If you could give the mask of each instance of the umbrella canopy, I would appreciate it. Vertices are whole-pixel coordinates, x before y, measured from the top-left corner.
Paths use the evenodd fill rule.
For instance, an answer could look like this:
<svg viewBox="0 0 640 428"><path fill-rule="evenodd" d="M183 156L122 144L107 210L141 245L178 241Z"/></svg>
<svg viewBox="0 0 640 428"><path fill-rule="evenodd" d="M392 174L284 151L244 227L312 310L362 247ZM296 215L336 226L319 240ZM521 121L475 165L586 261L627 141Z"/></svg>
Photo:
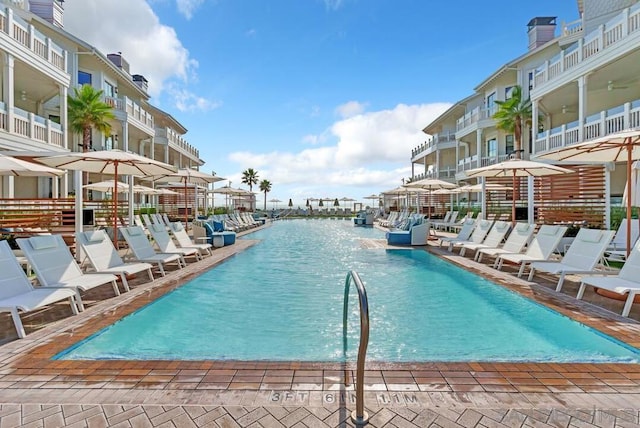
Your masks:
<svg viewBox="0 0 640 428"><path fill-rule="evenodd" d="M378 199L380 198L379 195L373 194L371 194L371 195L363 197L363 199Z"/></svg>
<svg viewBox="0 0 640 428"><path fill-rule="evenodd" d="M347 202L352 202L356 201L355 199L347 197L342 197L344 198L340 198L340 201ZM375 196L376 199L379 197Z"/></svg>
<svg viewBox="0 0 640 428"><path fill-rule="evenodd" d="M626 173L627 181L626 190L629 195L631 191L632 169L632 161L640 159L640 129L636 128L637 129L627 130L601 137L578 144L558 148L547 153L537 156L540 159L547 159L563 161L584 162L593 162L602 163L609 162L626 161ZM627 198L626 212L627 220L627 257L631 250L631 219L632 209L631 198Z"/></svg>
<svg viewBox="0 0 640 428"><path fill-rule="evenodd" d="M127 192L129 189L129 185L123 182L112 180L107 180L105 181L83 185L83 188L93 190L104 192L114 192L114 187L118 187L118 191ZM135 191L135 185L134 187L134 193Z"/></svg>
<svg viewBox="0 0 640 428"><path fill-rule="evenodd" d="M482 192L482 185L480 182L479 184L462 186L458 189L461 193L464 192L478 193ZM514 188L495 183L485 183L485 191L489 191L512 190Z"/></svg>
<svg viewBox="0 0 640 428"><path fill-rule="evenodd" d="M467 177L512 177L513 185L513 189L516 189L516 177L541 176L570 173L575 172L571 170L546 163L540 162L517 159L514 159L466 171L465 173ZM512 199L512 222L515 222L516 215L515 214L515 196Z"/></svg>
<svg viewBox="0 0 640 428"><path fill-rule="evenodd" d="M154 181L162 181L169 182L177 179L184 184L185 212L185 228L188 224L188 183L195 184L207 184L225 180L225 178L219 177L190 168L181 168L176 171L153 176L145 178Z"/></svg>
<svg viewBox="0 0 640 428"><path fill-rule="evenodd" d="M158 175L177 171L174 166L132 153L116 150L109 150L105 151L71 152L59 155L35 158L40 162L51 167L114 175L114 181L118 179L118 174L140 176ZM117 185L114 189L113 208L113 237L116 248L118 239L117 228L118 219L117 212Z"/></svg>
<svg viewBox="0 0 640 428"><path fill-rule="evenodd" d="M51 176L56 177L65 174L65 171L23 160L9 156L1 155L0 153L0 175L7 176Z"/></svg>
<svg viewBox="0 0 640 428"><path fill-rule="evenodd" d="M277 199L272 199L267 202L277 203L282 202L281 200Z"/></svg>
<svg viewBox="0 0 640 428"><path fill-rule="evenodd" d="M429 199L432 191L440 189L452 189L457 187L457 185L453 183L437 179L431 178L428 178L405 184L404 187L426 189L429 193ZM430 220L431 212L431 203L429 203L428 212L428 217Z"/></svg>

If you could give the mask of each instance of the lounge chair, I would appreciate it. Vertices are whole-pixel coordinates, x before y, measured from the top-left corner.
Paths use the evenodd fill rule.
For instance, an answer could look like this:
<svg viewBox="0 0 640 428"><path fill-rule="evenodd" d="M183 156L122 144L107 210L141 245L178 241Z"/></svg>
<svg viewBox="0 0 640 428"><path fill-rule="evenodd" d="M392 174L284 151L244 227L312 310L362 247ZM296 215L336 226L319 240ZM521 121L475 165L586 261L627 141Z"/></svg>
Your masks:
<svg viewBox="0 0 640 428"><path fill-rule="evenodd" d="M449 251L453 251L454 247L459 246L466 244L480 243L483 242L493 225L493 221L483 220L477 221L477 223L470 237L466 240L458 239L454 239L449 241Z"/></svg>
<svg viewBox="0 0 640 428"><path fill-rule="evenodd" d="M84 251L91 265L96 272L105 273L111 273L119 276L126 291L130 290L126 276L146 271L151 282L154 280L151 264L142 262L131 262L125 263L122 259L104 231L102 230L75 233L76 239Z"/></svg>
<svg viewBox="0 0 640 428"><path fill-rule="evenodd" d="M473 242L463 243L459 254L463 256L466 254L466 250L474 251L474 260L476 257L476 253L479 249L486 248L494 248L500 245L511 228L511 223L504 221L496 221L484 240L480 243Z"/></svg>
<svg viewBox="0 0 640 428"><path fill-rule="evenodd" d="M476 220L465 220L462 225L462 227L458 233L458 235L454 237L440 237L440 248L446 242L449 246L451 241L467 241L470 237L476 225Z"/></svg>
<svg viewBox="0 0 640 428"><path fill-rule="evenodd" d="M164 224L153 224L148 228L156 245L159 249L161 253L172 254L180 254L183 258L186 257L193 256L197 261L202 259L199 248L191 247L187 247L179 248L175 245Z"/></svg>
<svg viewBox="0 0 640 428"><path fill-rule="evenodd" d="M190 238L183 226L182 222L174 222L170 224L170 229L179 246L182 248L195 248L199 249L202 254L212 255L211 251L212 245L208 243L193 243Z"/></svg>
<svg viewBox="0 0 640 428"><path fill-rule="evenodd" d="M131 226L133 227L123 228L123 235L135 258L140 262L156 264L162 276L165 276L164 264L175 262L179 268L186 266L183 256L180 254L156 253L142 228L138 226Z"/></svg>
<svg viewBox="0 0 640 428"><path fill-rule="evenodd" d="M78 314L75 297L77 293L71 288L34 288L5 240L0 242L0 269L3 274L0 279L0 312L10 312L19 338L24 338L26 334L19 313L31 311L68 298L73 314Z"/></svg>
<svg viewBox="0 0 640 428"><path fill-rule="evenodd" d="M528 246L525 253L503 254L498 255L496 262L494 265L500 271L505 261L520 265L518 277L521 277L527 264L536 261L543 261L549 259L567 230L567 226L546 225L542 225L538 232Z"/></svg>
<svg viewBox="0 0 640 428"><path fill-rule="evenodd" d="M116 276L108 273L93 273L87 274L83 273L63 239L61 235L45 235L17 239L16 241L31 265L41 286L51 288L70 288L76 291L76 301L80 311L85 310L79 291L85 291L111 282L115 295L120 295Z"/></svg>
<svg viewBox="0 0 640 428"><path fill-rule="evenodd" d="M559 275L556 291L561 291L566 274L583 274L592 273L602 257L605 250L613 238L615 232L608 230L600 230L581 228L578 233L573 242L560 261L549 261L535 262L531 263L528 280L532 281L536 271L540 271L550 273L555 275Z"/></svg>
<svg viewBox="0 0 640 428"><path fill-rule="evenodd" d="M434 229L439 229L440 226L449 222L450 217L451 219L452 211L446 211L445 215L444 215L442 220L433 220L435 219L430 220Z"/></svg>
<svg viewBox="0 0 640 428"><path fill-rule="evenodd" d="M605 251L605 255L604 256L607 261L623 261L626 259L627 237L627 219L623 218L613 239ZM630 242L632 249L640 236L640 220L636 219L632 219L631 224L631 238Z"/></svg>
<svg viewBox="0 0 640 428"><path fill-rule="evenodd" d="M603 271L600 276L586 276L581 279L581 283L576 298L582 299L587 286L599 288L623 295L628 294L622 312L622 316L628 316L636 295L640 295L640 241L635 244L631 251L628 258L619 272ZM603 276L605 275L616 275L614 276Z"/></svg>
<svg viewBox="0 0 640 428"><path fill-rule="evenodd" d="M497 258L500 254L517 253L521 252L531 239L535 230L536 226L534 223L529 224L525 223L517 223L502 247L488 248L480 248L476 253L476 261L481 262L483 255L494 256L497 263ZM496 267L495 262L493 267Z"/></svg>

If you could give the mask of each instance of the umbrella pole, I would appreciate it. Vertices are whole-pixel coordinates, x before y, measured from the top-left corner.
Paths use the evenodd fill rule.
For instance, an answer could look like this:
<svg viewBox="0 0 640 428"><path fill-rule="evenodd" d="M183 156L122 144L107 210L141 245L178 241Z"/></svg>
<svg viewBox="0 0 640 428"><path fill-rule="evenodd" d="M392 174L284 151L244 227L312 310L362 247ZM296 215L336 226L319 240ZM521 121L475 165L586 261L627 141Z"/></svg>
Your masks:
<svg viewBox="0 0 640 428"><path fill-rule="evenodd" d="M185 177L184 186L185 208L185 230L188 230L188 197L187 184L187 180Z"/></svg>
<svg viewBox="0 0 640 428"><path fill-rule="evenodd" d="M626 211L627 219L626 244L626 255L628 259L631 250L631 219L632 209L631 192L632 160L632 148L631 136L627 140L627 196L627 207Z"/></svg>
<svg viewBox="0 0 640 428"><path fill-rule="evenodd" d="M516 203L515 199L516 191L516 171L514 168L513 172L512 185L513 188L512 193L512 214L511 212L512 218L512 223L514 226L516 219Z"/></svg>
<svg viewBox="0 0 640 428"><path fill-rule="evenodd" d="M118 214L118 187L116 182L118 177L118 161L114 161L114 208L113 231L113 237L114 247L118 250L118 234L117 230Z"/></svg>

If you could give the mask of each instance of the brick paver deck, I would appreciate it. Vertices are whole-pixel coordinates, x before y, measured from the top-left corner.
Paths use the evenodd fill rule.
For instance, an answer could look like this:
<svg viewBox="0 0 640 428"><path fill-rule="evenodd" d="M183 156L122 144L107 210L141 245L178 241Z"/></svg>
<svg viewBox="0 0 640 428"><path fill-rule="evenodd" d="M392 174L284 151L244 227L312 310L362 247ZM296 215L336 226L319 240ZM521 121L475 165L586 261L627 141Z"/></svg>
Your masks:
<svg viewBox="0 0 640 428"><path fill-rule="evenodd" d="M353 385L355 370L354 364L282 362L170 361L52 361L51 356L181 284L195 275L255 243L250 240L238 240L236 245L215 250L214 255L148 284L140 277L131 281L132 291L115 298L108 286L86 295L88 311L72 317L62 305L22 317L29 336L21 340L12 340L0 347L0 428L21 426L54 427L58 426L121 427L330 427L353 426L349 415L355 408ZM365 403L372 427L539 427L640 427L640 364L450 363L368 363L365 378ZM489 267L431 247L433 252L490 278L500 284L632 345L640 346L640 327L637 307L632 314L633 319L622 318L604 309L605 301L595 294L585 297L598 306L574 300L576 283L569 281L561 294L551 291L552 278L536 277L540 285L517 279L511 272L500 273ZM607 308L619 311L623 302L606 301ZM364 246L380 246L380 242L369 241Z"/></svg>

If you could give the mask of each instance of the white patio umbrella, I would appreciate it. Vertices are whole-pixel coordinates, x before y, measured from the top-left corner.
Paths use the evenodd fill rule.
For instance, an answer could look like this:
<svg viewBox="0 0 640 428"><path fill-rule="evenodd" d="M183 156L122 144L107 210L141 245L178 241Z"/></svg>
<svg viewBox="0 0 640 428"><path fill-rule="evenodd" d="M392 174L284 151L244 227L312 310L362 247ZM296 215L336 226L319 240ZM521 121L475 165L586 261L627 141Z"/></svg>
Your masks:
<svg viewBox="0 0 640 428"><path fill-rule="evenodd" d="M82 188L104 192L114 192L114 189L116 186L119 192L128 192L129 188L128 184L123 182L112 180L108 180L100 182L85 184ZM136 191L134 184L134 192Z"/></svg>
<svg viewBox="0 0 640 428"><path fill-rule="evenodd" d="M547 153L537 156L540 159L547 159L561 161L566 161L592 163L621 162L626 162L627 194L631 194L632 165L633 161L640 159L640 128L636 128L619 132L577 144L558 148ZM627 227L627 257L631 250L631 224L632 202L631 198L627 198L626 205Z"/></svg>
<svg viewBox="0 0 640 428"><path fill-rule="evenodd" d="M512 177L513 189L515 189L517 184L517 177L523 177L534 176L534 177L558 174L572 173L574 171L547 163L516 159L512 159L506 161L466 171L465 173L467 177ZM515 223L516 213L516 209L515 196L512 199L512 222Z"/></svg>
<svg viewBox="0 0 640 428"><path fill-rule="evenodd" d="M226 195L225 199L225 208L228 208L227 203L227 199L226 197L231 196L235 196L242 195L250 193L249 192L245 190L231 187L231 186L226 185L228 186L223 186L219 188L214 189L211 193L218 194L222 194Z"/></svg>
<svg viewBox="0 0 640 428"><path fill-rule="evenodd" d="M171 165L132 153L116 150L109 150L105 151L71 152L59 155L35 158L40 162L51 167L97 173L114 175L114 181L118 179L119 174L139 176L158 175L177 171L176 168ZM117 185L114 189L113 212L113 238L116 249L118 240L117 227L118 216L117 211L117 202L118 188Z"/></svg>
<svg viewBox="0 0 640 428"><path fill-rule="evenodd" d="M271 202L273 204L272 207L274 210L275 208L276 204L282 202L282 201L276 198L272 199L271 199L267 202Z"/></svg>
<svg viewBox="0 0 640 428"><path fill-rule="evenodd" d="M44 176L48 176L55 177L60 176L66 173L64 170L57 169L12 157L0 154L0 175L5 176L27 176L31 177Z"/></svg>
<svg viewBox="0 0 640 428"><path fill-rule="evenodd" d="M219 177L190 168L181 168L172 173L167 173L146 177L147 180L168 182L177 179L184 184L185 212L185 228L188 227L188 184L207 184L225 180L225 178ZM197 186L194 191L197 193Z"/></svg>
<svg viewBox="0 0 640 428"><path fill-rule="evenodd" d="M429 193L429 200L428 219L430 219L431 213L431 192L440 189L450 189L458 187L456 184L437 179L431 178L427 178L406 184L403 186L410 188L417 188L426 189Z"/></svg>

